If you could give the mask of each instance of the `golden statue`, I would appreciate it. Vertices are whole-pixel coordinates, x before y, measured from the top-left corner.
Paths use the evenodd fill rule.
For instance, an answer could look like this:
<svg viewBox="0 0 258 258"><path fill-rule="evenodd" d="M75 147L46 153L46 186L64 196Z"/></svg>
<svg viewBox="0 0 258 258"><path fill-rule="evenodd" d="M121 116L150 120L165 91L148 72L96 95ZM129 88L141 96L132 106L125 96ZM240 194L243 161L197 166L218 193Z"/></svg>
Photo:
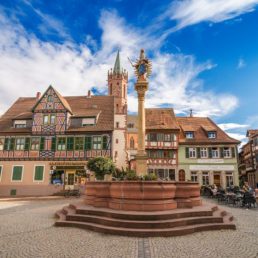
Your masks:
<svg viewBox="0 0 258 258"><path fill-rule="evenodd" d="M147 79L151 74L152 69L152 65L151 61L147 58L146 59L144 49L141 49L140 54L140 58L136 60L135 64L134 64L129 60L133 67L134 67L135 71L135 75L137 76L139 82L140 81L146 81Z"/></svg>

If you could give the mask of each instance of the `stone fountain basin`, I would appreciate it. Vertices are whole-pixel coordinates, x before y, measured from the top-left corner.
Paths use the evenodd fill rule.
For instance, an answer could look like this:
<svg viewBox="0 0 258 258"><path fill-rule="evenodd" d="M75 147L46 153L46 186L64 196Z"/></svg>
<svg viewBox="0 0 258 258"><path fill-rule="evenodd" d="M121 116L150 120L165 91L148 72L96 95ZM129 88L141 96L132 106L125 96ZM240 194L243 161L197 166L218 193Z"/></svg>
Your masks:
<svg viewBox="0 0 258 258"><path fill-rule="evenodd" d="M95 181L93 182L87 182L86 187L85 203L94 207L100 207L109 208L117 210L140 211L157 211L172 210L178 208L191 208L195 206L201 205L200 192L200 187L198 183L188 182L162 181L111 181L113 182L105 181Z"/></svg>

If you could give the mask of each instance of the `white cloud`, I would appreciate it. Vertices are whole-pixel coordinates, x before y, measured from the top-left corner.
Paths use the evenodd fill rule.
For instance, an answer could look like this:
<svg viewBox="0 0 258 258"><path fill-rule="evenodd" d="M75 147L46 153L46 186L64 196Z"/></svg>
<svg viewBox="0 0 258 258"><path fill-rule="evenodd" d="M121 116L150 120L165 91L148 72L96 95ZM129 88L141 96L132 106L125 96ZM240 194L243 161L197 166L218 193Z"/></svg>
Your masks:
<svg viewBox="0 0 258 258"><path fill-rule="evenodd" d="M199 74L216 66L209 61L199 64L192 55L164 53L160 51L162 40L149 35L143 31L127 25L125 21L114 12L108 11L103 11L98 24L102 30L101 40L97 45L94 39L88 35L84 44L78 45L67 40L62 44L42 41L32 34L26 31L16 20L12 20L0 11L0 53L1 57L0 68L0 113L7 109L14 100L21 96L33 96L38 91L44 91L50 83L64 95L77 95L86 94L87 90L94 86L103 94L107 88L107 70L113 66L117 48L121 50L122 64L129 72L130 78L129 111L137 111L137 102L133 90L133 71L127 59L127 55L134 59L138 57L139 49L143 47L152 54L153 68L153 74L150 79L149 91L147 95L147 106L151 107L164 105L173 106L177 112L186 113L191 107L196 115L209 116L222 116L231 112L237 107L238 101L235 96L225 93L218 93L206 90L202 80L198 79ZM95 52L91 51L93 44Z"/></svg>
<svg viewBox="0 0 258 258"><path fill-rule="evenodd" d="M218 125L222 130L226 131L236 129L246 128L250 126L247 124L230 123L225 123L223 124L218 124Z"/></svg>
<svg viewBox="0 0 258 258"><path fill-rule="evenodd" d="M240 69L246 66L246 61L245 63L244 59L240 58L238 61L237 69Z"/></svg>
<svg viewBox="0 0 258 258"><path fill-rule="evenodd" d="M180 1L173 1L170 7L166 13L162 17L163 19L168 17L172 20L177 21L177 25L172 28L171 32L181 29L185 27L205 21L205 22L216 23L231 19L236 17L242 14L253 11L257 4L258 4L258 0L184 0Z"/></svg>

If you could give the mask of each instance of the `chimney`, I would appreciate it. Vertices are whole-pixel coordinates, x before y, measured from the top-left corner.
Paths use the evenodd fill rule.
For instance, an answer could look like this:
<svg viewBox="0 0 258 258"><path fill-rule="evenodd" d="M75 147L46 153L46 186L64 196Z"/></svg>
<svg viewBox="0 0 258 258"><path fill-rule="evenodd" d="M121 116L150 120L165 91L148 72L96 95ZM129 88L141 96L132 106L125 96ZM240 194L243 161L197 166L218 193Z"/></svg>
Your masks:
<svg viewBox="0 0 258 258"><path fill-rule="evenodd" d="M39 100L41 96L41 92L37 92L36 97L37 100Z"/></svg>
<svg viewBox="0 0 258 258"><path fill-rule="evenodd" d="M87 97L90 98L91 98L91 90L88 90L88 92Z"/></svg>

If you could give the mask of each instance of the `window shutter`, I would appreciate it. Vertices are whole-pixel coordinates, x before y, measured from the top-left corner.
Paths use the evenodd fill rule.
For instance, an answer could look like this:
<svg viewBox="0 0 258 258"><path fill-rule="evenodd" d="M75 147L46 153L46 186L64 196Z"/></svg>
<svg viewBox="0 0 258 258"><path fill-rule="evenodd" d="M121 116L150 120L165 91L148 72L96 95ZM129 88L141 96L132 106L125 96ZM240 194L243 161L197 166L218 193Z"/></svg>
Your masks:
<svg viewBox="0 0 258 258"><path fill-rule="evenodd" d="M103 136L102 143L102 149L105 150L108 148L108 140L107 136Z"/></svg>
<svg viewBox="0 0 258 258"><path fill-rule="evenodd" d="M9 150L14 150L15 142L15 138L11 138L10 141L10 146Z"/></svg>
<svg viewBox="0 0 258 258"><path fill-rule="evenodd" d="M224 148L222 146L220 149L220 157L223 158L224 158Z"/></svg>
<svg viewBox="0 0 258 258"><path fill-rule="evenodd" d="M91 150L92 148L92 137L88 136L86 136L85 139L85 150Z"/></svg>
<svg viewBox="0 0 258 258"><path fill-rule="evenodd" d="M186 147L185 150L185 157L188 158L189 158L189 147Z"/></svg>
<svg viewBox="0 0 258 258"><path fill-rule="evenodd" d="M232 158L235 158L236 154L235 153L235 147L233 147L231 148Z"/></svg>
<svg viewBox="0 0 258 258"><path fill-rule="evenodd" d="M200 147L197 147L197 158L201 158Z"/></svg>
<svg viewBox="0 0 258 258"><path fill-rule="evenodd" d="M5 138L4 145L4 150L9 150L10 138Z"/></svg>
<svg viewBox="0 0 258 258"><path fill-rule="evenodd" d="M56 137L52 137L51 148L52 151L55 151L56 149Z"/></svg>
<svg viewBox="0 0 258 258"><path fill-rule="evenodd" d="M74 148L74 137L68 137L67 140L67 150L73 150Z"/></svg>
<svg viewBox="0 0 258 258"><path fill-rule="evenodd" d="M45 148L45 137L41 137L40 142L40 151L43 151Z"/></svg>
<svg viewBox="0 0 258 258"><path fill-rule="evenodd" d="M212 158L212 148L210 146L208 149L209 154L209 158Z"/></svg>
<svg viewBox="0 0 258 258"><path fill-rule="evenodd" d="M20 181L22 178L22 167L20 166L14 166L13 169L12 180L15 181Z"/></svg>
<svg viewBox="0 0 258 258"><path fill-rule="evenodd" d="M30 148L30 138L25 138L25 145L24 150L28 151Z"/></svg>
<svg viewBox="0 0 258 258"><path fill-rule="evenodd" d="M34 180L37 181L42 181L43 179L43 175L44 167L42 166L36 166L35 169Z"/></svg>

